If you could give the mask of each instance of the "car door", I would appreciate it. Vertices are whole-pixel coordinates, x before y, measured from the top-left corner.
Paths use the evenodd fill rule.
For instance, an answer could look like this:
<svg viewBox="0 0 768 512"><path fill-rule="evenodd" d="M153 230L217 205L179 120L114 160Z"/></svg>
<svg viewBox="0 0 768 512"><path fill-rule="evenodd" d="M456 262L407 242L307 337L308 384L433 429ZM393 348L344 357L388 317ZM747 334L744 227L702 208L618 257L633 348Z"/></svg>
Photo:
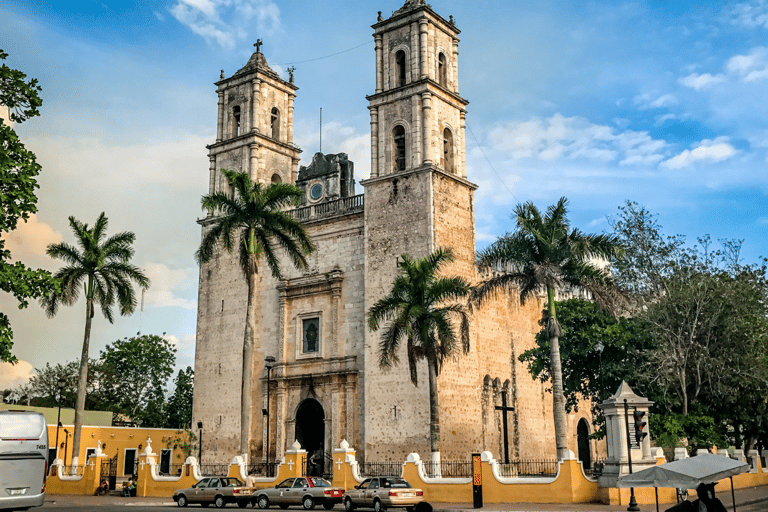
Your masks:
<svg viewBox="0 0 768 512"><path fill-rule="evenodd" d="M308 488L308 483L306 478L296 478L290 491L291 504L298 505L302 503L302 498L305 492Z"/></svg>
<svg viewBox="0 0 768 512"><path fill-rule="evenodd" d="M291 488L296 478L288 478L278 484L274 489L265 491L271 503L278 505L283 504L289 504L291 493Z"/></svg>
<svg viewBox="0 0 768 512"><path fill-rule="evenodd" d="M188 496L188 500L192 503L199 503L205 500L203 498L205 490L208 486L210 479L205 477L193 486L193 492Z"/></svg>
<svg viewBox="0 0 768 512"><path fill-rule="evenodd" d="M365 505L372 508L375 497L378 497L380 490L379 478L372 478L365 492Z"/></svg>
<svg viewBox="0 0 768 512"><path fill-rule="evenodd" d="M212 478L209 482L208 486L203 490L203 497L202 501L208 503L212 503L217 492L220 487L220 482L219 478Z"/></svg>

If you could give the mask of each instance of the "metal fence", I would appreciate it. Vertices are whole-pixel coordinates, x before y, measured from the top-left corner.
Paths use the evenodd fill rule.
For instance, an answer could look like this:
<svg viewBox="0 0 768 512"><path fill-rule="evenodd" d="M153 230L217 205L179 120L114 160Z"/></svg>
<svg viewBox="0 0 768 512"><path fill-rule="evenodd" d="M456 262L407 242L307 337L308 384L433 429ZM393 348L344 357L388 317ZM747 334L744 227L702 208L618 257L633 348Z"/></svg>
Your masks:
<svg viewBox="0 0 768 512"><path fill-rule="evenodd" d="M276 474L278 463L276 462L260 462L256 463L250 464L247 467L247 475L253 475L267 477L274 477Z"/></svg>
<svg viewBox="0 0 768 512"><path fill-rule="evenodd" d="M200 472L202 476L227 476L229 469L230 464L200 464Z"/></svg>
<svg viewBox="0 0 768 512"><path fill-rule="evenodd" d="M471 460L461 461L444 461L446 460L438 462L428 461L423 461L422 466L426 475L433 478L440 478L472 477L473 472Z"/></svg>
<svg viewBox="0 0 768 512"><path fill-rule="evenodd" d="M86 465L79 465L75 466L69 465L64 465L63 468L63 475L72 476L83 476L85 471Z"/></svg>
<svg viewBox="0 0 768 512"><path fill-rule="evenodd" d="M590 468L584 468L584 472L586 476L590 477L596 477L601 476L603 471L604 465L604 459L598 459L593 461Z"/></svg>
<svg viewBox="0 0 768 512"><path fill-rule="evenodd" d="M550 460L542 459L540 460L519 460L508 463L499 463L499 472L500 476L509 477L529 477L556 476L558 471L558 462L555 458Z"/></svg>
<svg viewBox="0 0 768 512"><path fill-rule="evenodd" d="M383 462L367 461L358 463L359 472L361 477L393 476L402 476L403 468L403 462L390 462L392 461Z"/></svg>
<svg viewBox="0 0 768 512"><path fill-rule="evenodd" d="M160 464L159 471L159 476L181 476L183 471L184 463L180 464Z"/></svg>

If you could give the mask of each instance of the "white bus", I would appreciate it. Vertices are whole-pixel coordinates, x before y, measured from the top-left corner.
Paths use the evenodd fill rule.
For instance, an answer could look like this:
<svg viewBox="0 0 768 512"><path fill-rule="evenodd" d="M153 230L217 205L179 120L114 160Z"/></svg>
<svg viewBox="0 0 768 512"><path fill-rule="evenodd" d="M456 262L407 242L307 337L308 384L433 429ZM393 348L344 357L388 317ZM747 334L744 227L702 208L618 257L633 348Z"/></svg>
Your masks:
<svg viewBox="0 0 768 512"><path fill-rule="evenodd" d="M0 411L0 510L17 510L43 505L46 479L48 467L47 457L49 448L46 421L42 414L29 411Z"/></svg>

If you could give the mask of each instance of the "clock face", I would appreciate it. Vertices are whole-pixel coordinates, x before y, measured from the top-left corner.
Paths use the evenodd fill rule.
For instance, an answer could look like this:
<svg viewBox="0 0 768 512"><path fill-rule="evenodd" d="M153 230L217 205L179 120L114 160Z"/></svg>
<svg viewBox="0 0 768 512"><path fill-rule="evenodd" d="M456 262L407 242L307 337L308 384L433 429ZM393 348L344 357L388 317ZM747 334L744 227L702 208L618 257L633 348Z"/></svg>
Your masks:
<svg viewBox="0 0 768 512"><path fill-rule="evenodd" d="M311 199L315 200L319 199L322 195L322 193L323 189L321 184L317 183L311 187L310 191L310 195Z"/></svg>

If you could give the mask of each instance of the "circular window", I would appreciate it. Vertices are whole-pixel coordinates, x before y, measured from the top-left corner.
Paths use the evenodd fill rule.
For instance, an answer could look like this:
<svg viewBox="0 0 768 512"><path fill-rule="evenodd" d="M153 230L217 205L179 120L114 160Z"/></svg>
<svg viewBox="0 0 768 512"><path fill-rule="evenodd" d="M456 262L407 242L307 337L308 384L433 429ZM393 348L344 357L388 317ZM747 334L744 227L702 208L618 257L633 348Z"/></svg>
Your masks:
<svg viewBox="0 0 768 512"><path fill-rule="evenodd" d="M311 199L316 200L318 200L322 195L323 189L321 184L320 183L316 183L311 187L310 191L310 195Z"/></svg>

